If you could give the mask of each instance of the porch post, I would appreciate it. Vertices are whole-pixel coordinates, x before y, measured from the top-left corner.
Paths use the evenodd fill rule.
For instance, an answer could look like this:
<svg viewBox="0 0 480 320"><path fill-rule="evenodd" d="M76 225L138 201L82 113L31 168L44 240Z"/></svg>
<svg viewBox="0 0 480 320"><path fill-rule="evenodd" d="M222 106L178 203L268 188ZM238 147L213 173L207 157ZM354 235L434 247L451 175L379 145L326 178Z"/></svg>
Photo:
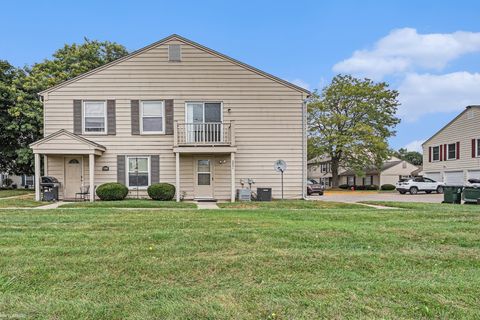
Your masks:
<svg viewBox="0 0 480 320"><path fill-rule="evenodd" d="M40 172L41 168L40 159L40 154L36 153L34 154L35 176L34 180L35 186L35 199L36 201L40 201L40 182L41 176Z"/></svg>
<svg viewBox="0 0 480 320"><path fill-rule="evenodd" d="M180 202L180 153L178 152L175 153L176 159L176 201L179 202Z"/></svg>
<svg viewBox="0 0 480 320"><path fill-rule="evenodd" d="M231 154L231 165L230 163L231 171L231 202L235 202L236 193L235 182L236 181L235 174L235 154L233 151Z"/></svg>
<svg viewBox="0 0 480 320"><path fill-rule="evenodd" d="M44 165L43 175L46 176L48 176L48 159L47 155L43 155Z"/></svg>
<svg viewBox="0 0 480 320"><path fill-rule="evenodd" d="M89 186L90 198L90 202L94 202L95 200L95 187L94 183L95 179L94 180L95 168L95 154L89 154Z"/></svg>

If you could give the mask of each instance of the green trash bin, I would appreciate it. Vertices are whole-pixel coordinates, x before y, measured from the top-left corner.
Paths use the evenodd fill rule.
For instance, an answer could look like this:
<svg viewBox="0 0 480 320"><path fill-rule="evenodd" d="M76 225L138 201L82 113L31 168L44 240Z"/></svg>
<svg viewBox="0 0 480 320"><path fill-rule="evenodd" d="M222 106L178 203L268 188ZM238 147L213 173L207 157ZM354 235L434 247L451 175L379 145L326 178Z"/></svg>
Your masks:
<svg viewBox="0 0 480 320"><path fill-rule="evenodd" d="M460 204L461 204L463 186L445 186L444 189L444 199L443 203Z"/></svg>
<svg viewBox="0 0 480 320"><path fill-rule="evenodd" d="M465 187L463 191L463 192L462 196L465 203L473 203L477 204L478 203L478 199L480 199L480 187Z"/></svg>

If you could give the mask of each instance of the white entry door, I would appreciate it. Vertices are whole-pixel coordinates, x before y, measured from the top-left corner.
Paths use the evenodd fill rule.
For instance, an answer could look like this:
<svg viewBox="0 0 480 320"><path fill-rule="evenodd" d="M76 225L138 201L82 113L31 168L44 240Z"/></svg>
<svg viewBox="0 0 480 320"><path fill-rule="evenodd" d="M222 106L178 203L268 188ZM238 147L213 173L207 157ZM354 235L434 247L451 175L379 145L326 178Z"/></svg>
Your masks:
<svg viewBox="0 0 480 320"><path fill-rule="evenodd" d="M75 198L75 194L79 192L82 184L82 157L76 156L78 157L65 157L65 168L64 191L64 199L71 199Z"/></svg>
<svg viewBox="0 0 480 320"><path fill-rule="evenodd" d="M213 159L206 157L195 158L195 198L202 199L213 199Z"/></svg>

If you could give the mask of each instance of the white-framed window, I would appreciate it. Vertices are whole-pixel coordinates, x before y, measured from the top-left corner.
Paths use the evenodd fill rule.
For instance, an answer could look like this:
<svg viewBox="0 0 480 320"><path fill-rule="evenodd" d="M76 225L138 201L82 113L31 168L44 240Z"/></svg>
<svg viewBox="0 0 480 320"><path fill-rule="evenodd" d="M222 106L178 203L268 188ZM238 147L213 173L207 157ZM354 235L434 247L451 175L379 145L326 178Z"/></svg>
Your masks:
<svg viewBox="0 0 480 320"><path fill-rule="evenodd" d="M475 153L477 157L480 157L480 139L476 139L476 153Z"/></svg>
<svg viewBox="0 0 480 320"><path fill-rule="evenodd" d="M140 112L141 118L140 125L142 134L165 134L165 110L164 101L141 101Z"/></svg>
<svg viewBox="0 0 480 320"><path fill-rule="evenodd" d="M435 146L433 147L432 148L432 161L440 161L440 146Z"/></svg>
<svg viewBox="0 0 480 320"><path fill-rule="evenodd" d="M25 181L24 185L27 186L34 186L34 176L32 175L25 175Z"/></svg>
<svg viewBox="0 0 480 320"><path fill-rule="evenodd" d="M447 145L447 160L453 160L457 158L456 151L456 143L452 143Z"/></svg>
<svg viewBox="0 0 480 320"><path fill-rule="evenodd" d="M128 188L133 188L146 189L150 184L150 156L127 156L127 161L126 180Z"/></svg>
<svg viewBox="0 0 480 320"><path fill-rule="evenodd" d="M83 133L88 134L106 134L107 130L107 119L106 101L83 101Z"/></svg>

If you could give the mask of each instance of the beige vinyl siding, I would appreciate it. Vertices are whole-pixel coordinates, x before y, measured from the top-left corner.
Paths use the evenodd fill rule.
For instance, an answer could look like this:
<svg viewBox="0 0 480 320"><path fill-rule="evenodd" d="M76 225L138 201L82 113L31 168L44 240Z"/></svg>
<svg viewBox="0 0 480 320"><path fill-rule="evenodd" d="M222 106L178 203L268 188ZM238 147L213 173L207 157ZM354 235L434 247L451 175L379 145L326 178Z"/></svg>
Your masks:
<svg viewBox="0 0 480 320"><path fill-rule="evenodd" d="M439 172L443 180L445 176L445 172L458 171L463 171L465 180L468 179L468 170L480 170L480 157L472 158L471 143L471 139L480 139L480 108L476 107L472 107L471 109L464 112L455 120L449 125L439 132L423 145L423 172L426 174L432 172ZM429 162L429 147L452 143L460 142L460 159Z"/></svg>
<svg viewBox="0 0 480 320"><path fill-rule="evenodd" d="M174 120L185 121L185 102L190 101L216 101L223 102L224 121L236 121L236 184L238 188L240 178L255 178L258 186L274 188L273 197L280 197L280 175L273 170L274 160L282 159L287 162L288 168L285 174L285 194L287 198L300 198L302 191L302 101L307 95L219 57L177 40L168 42L182 45L182 62L168 62L167 44L160 45L129 59L50 92L45 97L45 134L47 135L62 129L73 131L73 99L101 100L116 99L116 118L117 130L115 136L99 135L83 135L88 139L105 146L108 150L100 157L96 157L96 185L116 180L116 156L120 154L145 155L158 154L160 158L160 182L175 183L175 157L172 151L173 135L131 135L130 100L165 99L174 99ZM227 163L223 165L216 178L215 196L222 200L230 197L230 160L227 154ZM181 191L185 191L187 199L193 197L193 164L189 164L189 156L181 156ZM110 171L100 171L103 165L110 166Z"/></svg>
<svg viewBox="0 0 480 320"><path fill-rule="evenodd" d="M398 164L394 166L383 171L380 178L381 185L386 184L391 184L395 185L399 180L399 176L410 176L412 172L418 169L418 167L408 162L403 162Z"/></svg>

